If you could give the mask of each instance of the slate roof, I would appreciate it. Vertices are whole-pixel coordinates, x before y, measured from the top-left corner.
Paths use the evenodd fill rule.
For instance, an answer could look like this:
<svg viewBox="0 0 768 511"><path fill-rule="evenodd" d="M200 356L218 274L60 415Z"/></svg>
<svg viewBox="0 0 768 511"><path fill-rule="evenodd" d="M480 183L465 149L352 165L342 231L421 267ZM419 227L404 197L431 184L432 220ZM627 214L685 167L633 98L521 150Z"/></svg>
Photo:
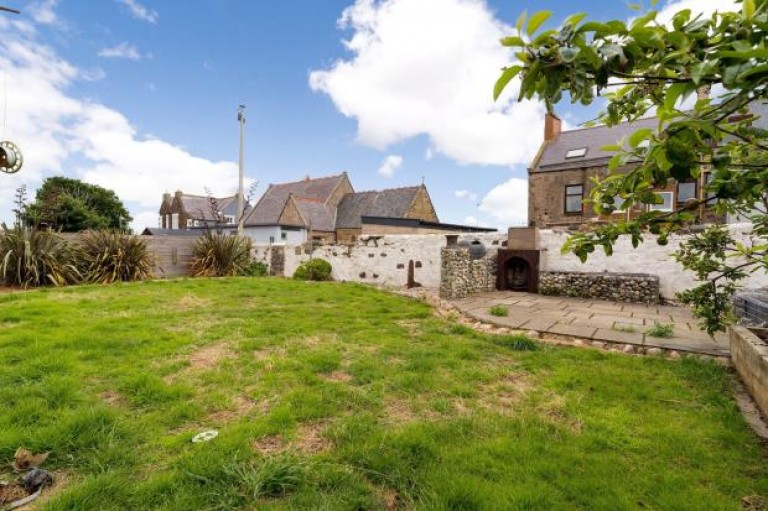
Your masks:
<svg viewBox="0 0 768 511"><path fill-rule="evenodd" d="M325 203L318 200L309 199L300 197L294 197L294 201L302 217L306 221L306 226L315 231L325 231L329 232L334 230L335 216L331 208L325 205Z"/></svg>
<svg viewBox="0 0 768 511"><path fill-rule="evenodd" d="M197 236L201 233L198 231L191 230L185 229L168 229L152 227L146 227L141 233L141 235L163 235L186 236Z"/></svg>
<svg viewBox="0 0 768 511"><path fill-rule="evenodd" d="M313 179L307 179L295 182L278 184L270 184L266 191L245 220L245 225L277 225L281 214L290 195L293 194L295 198L311 199L325 204L341 181L345 178L345 174ZM312 219L313 230L318 219L305 217L308 222ZM305 210L309 215L312 207L307 206Z"/></svg>
<svg viewBox="0 0 768 511"><path fill-rule="evenodd" d="M183 207L187 214L198 220L202 220L213 221L215 218L211 209L211 205L208 196L183 194L181 197ZM237 208L235 195L230 197L215 198L221 211L226 215L230 215L234 216ZM232 211L227 212L228 209Z"/></svg>
<svg viewBox="0 0 768 511"><path fill-rule="evenodd" d="M604 125L587 128L571 130L562 132L552 141L546 145L536 167L531 171L539 172L570 169L605 165L615 153L600 150L601 147L615 144L635 131L642 128L650 128L655 130L658 126L658 118L653 117L638 120L633 123L623 123L612 127L608 127ZM755 102L750 105L751 112L759 118L754 122L755 126L764 129L768 129L768 102ZM582 157L565 158L569 150L587 148L586 154Z"/></svg>
<svg viewBox="0 0 768 511"><path fill-rule="evenodd" d="M338 207L336 221L336 228L361 228L361 220L363 216L392 218L404 218L421 187L415 186L377 191L357 192L348 194L343 198Z"/></svg>
<svg viewBox="0 0 768 511"><path fill-rule="evenodd" d="M597 166L605 165L615 153L603 151L599 148L609 145L614 145L640 128L648 128L655 129L658 125L658 118L647 118L638 120L632 123L624 123L611 127L603 125L587 128L571 130L562 132L553 140L546 144L536 167L532 168L532 172L540 172ZM586 154L582 157L566 158L568 151L574 150L586 148Z"/></svg>

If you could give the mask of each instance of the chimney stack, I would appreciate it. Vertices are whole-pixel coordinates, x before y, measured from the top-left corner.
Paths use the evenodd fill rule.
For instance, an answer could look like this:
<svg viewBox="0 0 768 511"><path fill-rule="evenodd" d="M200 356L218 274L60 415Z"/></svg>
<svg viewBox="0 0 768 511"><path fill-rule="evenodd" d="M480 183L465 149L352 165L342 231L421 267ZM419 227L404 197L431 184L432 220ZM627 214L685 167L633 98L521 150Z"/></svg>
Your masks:
<svg viewBox="0 0 768 511"><path fill-rule="evenodd" d="M561 132L562 125L562 121L555 115L553 113L547 112L545 116L544 139L547 142L554 140Z"/></svg>

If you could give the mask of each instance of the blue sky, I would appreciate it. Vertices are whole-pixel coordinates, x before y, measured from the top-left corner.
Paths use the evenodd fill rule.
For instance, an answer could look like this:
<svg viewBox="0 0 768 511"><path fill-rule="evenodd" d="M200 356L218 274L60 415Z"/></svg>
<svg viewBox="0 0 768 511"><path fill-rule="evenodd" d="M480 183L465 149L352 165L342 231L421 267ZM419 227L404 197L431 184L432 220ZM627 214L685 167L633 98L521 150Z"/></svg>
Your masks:
<svg viewBox="0 0 768 511"><path fill-rule="evenodd" d="M497 43L522 10L552 9L554 22L583 9L598 19L630 17L631 13L621 1L381 0L192 0L58 0L0 0L0 4L21 9L22 16L0 15L0 137L16 140L25 152L26 166L17 176L0 176L0 218L9 220L13 189L25 182L33 192L46 176L65 174L112 188L129 205L137 228L153 224L163 191L231 193L236 187L237 130L236 105L247 104L246 176L259 182L258 193L268 184L347 171L357 191L426 183L442 221L504 226L525 221L525 169L540 142L544 112L540 104L517 104L508 97L493 105L489 98L498 69L511 58ZM559 113L572 126L594 116L594 110L562 104ZM672 6L714 4L718 0L678 0Z"/></svg>

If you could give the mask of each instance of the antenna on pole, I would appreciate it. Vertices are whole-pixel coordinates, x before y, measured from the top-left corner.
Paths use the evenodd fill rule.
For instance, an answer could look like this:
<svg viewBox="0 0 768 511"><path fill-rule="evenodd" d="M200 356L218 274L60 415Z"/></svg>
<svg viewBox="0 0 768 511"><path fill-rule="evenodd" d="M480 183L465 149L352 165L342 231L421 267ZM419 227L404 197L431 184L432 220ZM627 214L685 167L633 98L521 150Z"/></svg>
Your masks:
<svg viewBox="0 0 768 511"><path fill-rule="evenodd" d="M239 180L237 198L237 218L238 222L237 227L237 235L242 237L244 228L244 125L246 121L245 114L245 107L247 106L240 104L237 111L240 128L239 161Z"/></svg>

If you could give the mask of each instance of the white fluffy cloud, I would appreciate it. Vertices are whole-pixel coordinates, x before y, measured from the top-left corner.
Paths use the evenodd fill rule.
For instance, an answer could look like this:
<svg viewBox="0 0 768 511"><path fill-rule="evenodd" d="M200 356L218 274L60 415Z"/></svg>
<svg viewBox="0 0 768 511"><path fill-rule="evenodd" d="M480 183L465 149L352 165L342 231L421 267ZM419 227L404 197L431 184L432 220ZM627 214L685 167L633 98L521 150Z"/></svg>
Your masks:
<svg viewBox="0 0 768 511"><path fill-rule="evenodd" d="M122 58L135 61L138 61L145 57L134 45L126 42L123 42L115 46L106 48L99 51L98 56L105 58Z"/></svg>
<svg viewBox="0 0 768 511"><path fill-rule="evenodd" d="M33 192L45 177L63 174L113 189L127 205L136 219L134 228L143 228L147 219L153 219L148 225L155 225L161 193L178 189L200 194L207 186L215 194L228 194L235 190L237 182L237 165L233 162L213 162L193 155L181 148L165 141L145 137L138 133L125 116L105 105L75 97L68 91L75 82L83 78L84 72L62 58L51 48L36 41L34 26L24 22L0 17L0 69L7 77L7 121L5 131L0 130L0 139L12 140L20 146L25 156L25 165L19 173L9 176L0 176L0 218L9 219L13 189L26 183Z"/></svg>
<svg viewBox="0 0 768 511"><path fill-rule="evenodd" d="M384 177L389 178L393 177L395 171L401 167L403 163L403 157L398 155L390 155L387 156L378 170L378 173Z"/></svg>
<svg viewBox="0 0 768 511"><path fill-rule="evenodd" d="M461 199L465 199L473 202L477 200L478 197L476 193L471 192L467 190L461 189L463 190L456 190L453 195L457 198Z"/></svg>
<svg viewBox="0 0 768 511"><path fill-rule="evenodd" d="M500 227L504 227L527 224L528 216L528 180L520 178L513 178L499 185L494 188L483 198L479 207L480 211L488 214L497 222Z"/></svg>
<svg viewBox="0 0 768 511"><path fill-rule="evenodd" d="M153 24L156 24L159 18L159 14L156 10L148 8L135 0L115 0L119 3L126 7L133 18Z"/></svg>
<svg viewBox="0 0 768 511"><path fill-rule="evenodd" d="M658 20L665 23L671 20L674 14L682 10L689 9L695 14L701 14L708 16L712 14L716 11L723 12L739 10L740 6L733 0L673 0L665 3L659 12Z"/></svg>
<svg viewBox="0 0 768 511"><path fill-rule="evenodd" d="M513 31L497 20L483 0L359 0L344 11L339 22L340 26L353 32L345 44L352 58L335 62L329 69L311 72L309 81L312 89L328 94L343 115L357 120L359 142L380 150L399 141L422 135L429 136L431 149L461 163L511 165L530 162L542 139L544 107L536 102L517 103L511 99L517 84L511 84L507 93L497 102L492 101L492 88L502 68L513 59L511 52L499 44L499 39Z"/></svg>

